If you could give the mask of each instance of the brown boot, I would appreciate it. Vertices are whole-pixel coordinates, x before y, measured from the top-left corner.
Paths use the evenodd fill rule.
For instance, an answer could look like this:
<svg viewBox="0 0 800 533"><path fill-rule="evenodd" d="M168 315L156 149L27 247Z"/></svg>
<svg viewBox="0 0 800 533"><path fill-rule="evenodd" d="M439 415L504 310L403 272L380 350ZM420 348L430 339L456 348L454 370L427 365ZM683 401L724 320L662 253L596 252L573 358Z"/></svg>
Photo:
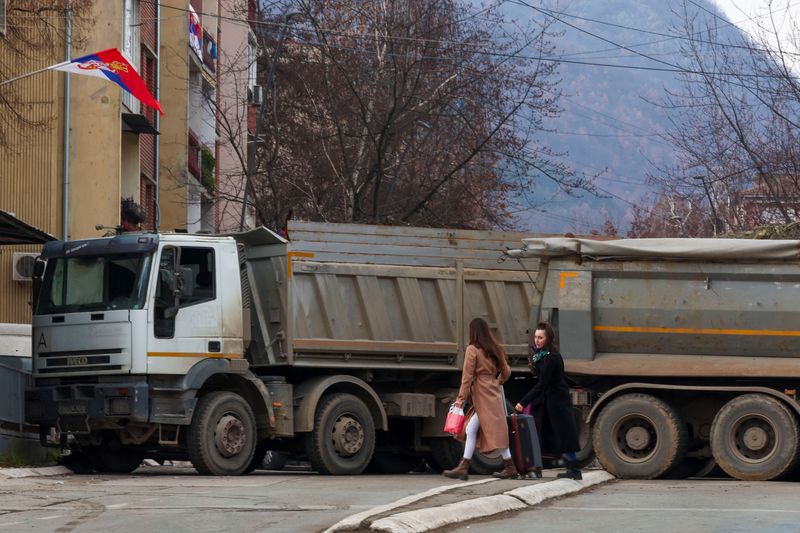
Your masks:
<svg viewBox="0 0 800 533"><path fill-rule="evenodd" d="M519 477L519 473L515 465L511 459L503 459L503 469L498 472L494 472L492 475L497 478L504 479L516 479Z"/></svg>
<svg viewBox="0 0 800 533"><path fill-rule="evenodd" d="M464 480L468 480L468 477L470 461L469 459L462 458L458 465L454 469L450 470L444 470L443 475L449 478L459 479Z"/></svg>

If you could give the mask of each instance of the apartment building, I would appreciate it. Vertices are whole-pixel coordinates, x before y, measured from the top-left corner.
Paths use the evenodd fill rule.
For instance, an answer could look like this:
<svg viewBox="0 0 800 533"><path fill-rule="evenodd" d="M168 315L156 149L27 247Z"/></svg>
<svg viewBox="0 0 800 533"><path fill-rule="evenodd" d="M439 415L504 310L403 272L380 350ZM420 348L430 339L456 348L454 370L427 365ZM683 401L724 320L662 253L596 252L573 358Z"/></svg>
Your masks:
<svg viewBox="0 0 800 533"><path fill-rule="evenodd" d="M120 222L120 200L132 197L142 209L144 229L216 232L238 228L240 198L243 179L242 150L247 151L248 84L251 34L247 21L249 0L94 0L79 17L53 11L46 20L19 18L9 9L0 32L0 79L8 79L76 57L110 48L119 48L133 64L164 111L163 117L109 81L49 70L1 87L3 96L10 96L14 106L0 107L0 125L3 113L22 114L28 119L2 131L0 149L0 209L59 238L76 239L103 235L95 226L116 227ZM27 324L30 320L30 282L13 273L21 254L36 255L41 248L36 246L0 246L0 323ZM10 40L23 31L42 31L39 23L53 28L61 41L23 54ZM226 129L234 132L221 138L219 123L241 125ZM18 0L5 0L6 8Z"/></svg>

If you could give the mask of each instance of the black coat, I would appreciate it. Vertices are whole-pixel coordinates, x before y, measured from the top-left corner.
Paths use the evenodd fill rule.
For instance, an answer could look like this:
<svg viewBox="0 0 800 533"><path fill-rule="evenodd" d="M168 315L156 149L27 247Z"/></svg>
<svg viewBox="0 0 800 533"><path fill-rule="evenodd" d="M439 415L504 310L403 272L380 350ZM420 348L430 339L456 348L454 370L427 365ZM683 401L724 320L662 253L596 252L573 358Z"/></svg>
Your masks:
<svg viewBox="0 0 800 533"><path fill-rule="evenodd" d="M538 377L537 382L519 403L524 406L531 404L534 416L538 417L537 426L541 427L540 435L546 447L557 453L576 452L580 450L576 424L573 413L569 388L566 378L562 356L557 352L551 352L533 365L533 371ZM553 446L547 446L548 441Z"/></svg>

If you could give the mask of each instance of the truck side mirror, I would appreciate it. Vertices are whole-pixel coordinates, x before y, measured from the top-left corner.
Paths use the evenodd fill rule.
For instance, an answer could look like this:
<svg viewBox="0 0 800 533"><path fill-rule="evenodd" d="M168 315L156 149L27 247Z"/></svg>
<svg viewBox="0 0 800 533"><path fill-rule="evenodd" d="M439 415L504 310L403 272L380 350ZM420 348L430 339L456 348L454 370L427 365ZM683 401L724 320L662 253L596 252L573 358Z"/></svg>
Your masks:
<svg viewBox="0 0 800 533"><path fill-rule="evenodd" d="M35 258L32 280L32 303L33 311L35 314L42 286L42 278L44 274L46 263L47 262L39 257Z"/></svg>
<svg viewBox="0 0 800 533"><path fill-rule="evenodd" d="M37 257L34 263L33 276L41 278L43 276L47 262L39 257Z"/></svg>

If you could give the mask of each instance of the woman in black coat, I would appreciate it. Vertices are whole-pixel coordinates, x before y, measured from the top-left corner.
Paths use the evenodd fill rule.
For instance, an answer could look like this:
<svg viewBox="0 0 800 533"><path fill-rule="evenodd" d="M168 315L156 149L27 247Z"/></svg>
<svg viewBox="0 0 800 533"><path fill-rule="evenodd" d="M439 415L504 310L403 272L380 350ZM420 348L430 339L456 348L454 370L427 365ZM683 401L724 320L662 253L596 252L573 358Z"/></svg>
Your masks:
<svg viewBox="0 0 800 533"><path fill-rule="evenodd" d="M543 414L543 432L547 431L557 446L556 451L563 454L567 465L567 472L558 474L558 478L583 479L576 454L579 449L578 433L573 415L569 389L564 370L564 362L559 352L554 330L549 323L539 323L535 332L529 363L531 368L538 377L537 382L515 407L515 411L522 412L527 404L531 404L534 412L541 410Z"/></svg>

